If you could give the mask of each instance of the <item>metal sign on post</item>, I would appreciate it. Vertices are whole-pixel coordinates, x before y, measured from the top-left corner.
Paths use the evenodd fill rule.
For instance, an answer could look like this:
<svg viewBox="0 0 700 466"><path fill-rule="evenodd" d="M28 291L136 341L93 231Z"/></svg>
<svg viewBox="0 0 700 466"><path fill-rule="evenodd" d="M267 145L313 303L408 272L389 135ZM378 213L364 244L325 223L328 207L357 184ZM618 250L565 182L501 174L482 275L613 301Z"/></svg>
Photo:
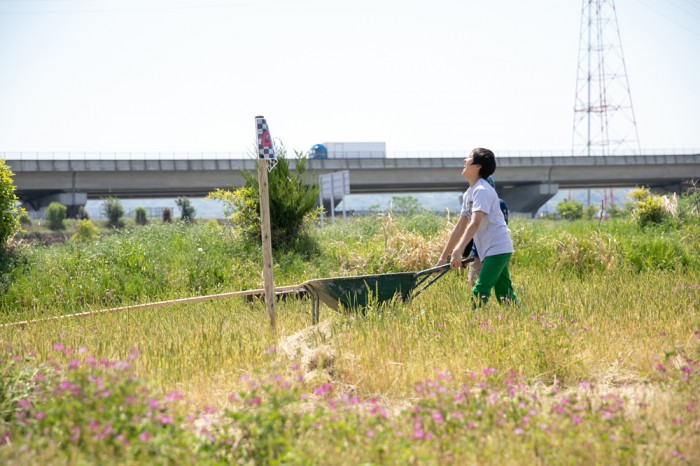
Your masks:
<svg viewBox="0 0 700 466"><path fill-rule="evenodd" d="M330 200L331 215L332 223L334 223L335 217L335 203L336 199L342 200L344 196L350 193L349 170L344 170L318 176L320 188L319 193L322 205L325 198ZM343 208L343 219L345 219L345 208Z"/></svg>
<svg viewBox="0 0 700 466"><path fill-rule="evenodd" d="M272 140L266 120L263 116L256 116L256 134L258 149L258 167L257 171L259 187L261 228L263 259L263 270L266 308L269 316L271 328L274 332L276 326L275 297L272 262L271 235L271 228L269 202L268 174L275 166L277 162Z"/></svg>

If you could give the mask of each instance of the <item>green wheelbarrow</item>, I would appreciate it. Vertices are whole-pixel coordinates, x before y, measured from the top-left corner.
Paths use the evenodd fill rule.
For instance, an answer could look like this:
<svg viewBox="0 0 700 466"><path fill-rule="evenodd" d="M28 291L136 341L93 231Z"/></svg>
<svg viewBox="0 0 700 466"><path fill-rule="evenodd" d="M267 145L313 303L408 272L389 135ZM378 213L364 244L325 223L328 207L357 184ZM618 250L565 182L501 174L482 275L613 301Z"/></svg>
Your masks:
<svg viewBox="0 0 700 466"><path fill-rule="evenodd" d="M347 310L358 310L366 307L369 301L380 303L397 298L407 302L414 298L450 270L450 263L418 272L406 272L319 279L306 281L300 286L311 296L312 306L312 324L318 323L320 302L322 302L334 310L339 311L341 307ZM463 265L473 261L472 257L461 260ZM439 271L438 275L430 276ZM419 290L415 289L423 285Z"/></svg>

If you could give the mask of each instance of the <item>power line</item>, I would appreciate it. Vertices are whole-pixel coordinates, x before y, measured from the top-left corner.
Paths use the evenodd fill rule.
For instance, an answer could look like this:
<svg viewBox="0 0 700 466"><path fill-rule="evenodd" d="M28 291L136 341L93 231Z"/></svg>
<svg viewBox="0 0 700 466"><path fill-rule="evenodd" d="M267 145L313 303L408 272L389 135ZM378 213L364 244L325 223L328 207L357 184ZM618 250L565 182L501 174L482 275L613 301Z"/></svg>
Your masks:
<svg viewBox="0 0 700 466"><path fill-rule="evenodd" d="M689 11L682 6L674 2L676 1L673 0L669 0L669 1L671 4L685 13L695 18L696 19L700 19L700 16L697 15L691 11Z"/></svg>
<svg viewBox="0 0 700 466"><path fill-rule="evenodd" d="M657 9L651 6L642 0L636 0L640 3L661 16L677 25L677 26L682 28L700 38L700 33L685 26L679 23L673 19L663 13Z"/></svg>
<svg viewBox="0 0 700 466"><path fill-rule="evenodd" d="M687 4L689 4L689 6L697 9L700 10L700 3L696 2L695 2L692 0L682 0Z"/></svg>

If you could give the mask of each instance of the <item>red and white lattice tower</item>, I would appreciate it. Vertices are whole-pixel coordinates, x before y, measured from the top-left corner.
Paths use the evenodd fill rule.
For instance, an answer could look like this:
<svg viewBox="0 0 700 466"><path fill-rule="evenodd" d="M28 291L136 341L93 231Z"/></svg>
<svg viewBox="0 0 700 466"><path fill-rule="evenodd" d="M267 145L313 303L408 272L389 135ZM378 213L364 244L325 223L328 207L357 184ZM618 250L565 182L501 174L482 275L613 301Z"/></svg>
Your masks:
<svg viewBox="0 0 700 466"><path fill-rule="evenodd" d="M572 151L573 155L632 155L640 153L639 138L632 103L615 8L613 0L582 0L582 7L576 94L574 109L574 121Z"/></svg>

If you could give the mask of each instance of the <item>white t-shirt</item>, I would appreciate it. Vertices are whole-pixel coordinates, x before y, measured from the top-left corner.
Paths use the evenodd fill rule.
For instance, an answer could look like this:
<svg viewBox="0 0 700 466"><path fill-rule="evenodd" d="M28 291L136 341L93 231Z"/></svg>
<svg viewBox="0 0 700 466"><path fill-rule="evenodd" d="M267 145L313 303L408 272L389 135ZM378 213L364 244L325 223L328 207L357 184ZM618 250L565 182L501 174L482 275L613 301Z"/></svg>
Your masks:
<svg viewBox="0 0 700 466"><path fill-rule="evenodd" d="M490 256L515 252L505 219L500 208L500 203L497 193L484 179L480 178L474 185L469 187L463 197L462 209L460 215L471 219L472 212L480 211L485 214L474 237L474 243L481 259Z"/></svg>

